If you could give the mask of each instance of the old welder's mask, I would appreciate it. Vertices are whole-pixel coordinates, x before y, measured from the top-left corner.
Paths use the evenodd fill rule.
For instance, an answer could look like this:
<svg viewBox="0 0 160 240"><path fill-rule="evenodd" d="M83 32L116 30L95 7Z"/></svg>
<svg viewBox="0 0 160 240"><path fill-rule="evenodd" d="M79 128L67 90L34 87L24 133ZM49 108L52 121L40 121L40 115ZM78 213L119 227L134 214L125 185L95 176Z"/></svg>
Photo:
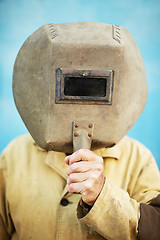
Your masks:
<svg viewBox="0 0 160 240"><path fill-rule="evenodd" d="M54 24L48 24L41 27L36 31L25 41L18 54L15 62L13 76L13 92L16 105L19 112L25 124L36 143L43 149L67 152L71 152L81 148L89 148L94 149L102 147L109 147L119 142L139 117L145 105L147 96L147 87L145 71L143 61L140 53L133 38L125 28L120 26L94 22L74 22L76 23Z"/></svg>

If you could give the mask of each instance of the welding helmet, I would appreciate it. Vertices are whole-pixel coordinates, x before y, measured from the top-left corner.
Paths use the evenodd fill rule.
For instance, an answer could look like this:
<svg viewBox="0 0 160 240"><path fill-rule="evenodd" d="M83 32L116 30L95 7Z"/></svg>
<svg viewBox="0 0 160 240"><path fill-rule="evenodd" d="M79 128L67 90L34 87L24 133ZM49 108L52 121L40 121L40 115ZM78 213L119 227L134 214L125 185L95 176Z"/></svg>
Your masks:
<svg viewBox="0 0 160 240"><path fill-rule="evenodd" d="M134 40L129 32L125 28L121 26L95 22L72 22L74 23L54 24L48 24L44 25L34 32L23 44L18 54L14 65L13 78L13 94L17 108L25 124L36 143L43 149L69 152L73 152L73 141L77 141L80 136L86 134L85 139L88 138L90 142L89 148L93 149L112 146L119 142L132 126L140 115L145 105L147 97L147 87L145 70L142 58L138 48ZM80 146L85 148L85 143Z"/></svg>

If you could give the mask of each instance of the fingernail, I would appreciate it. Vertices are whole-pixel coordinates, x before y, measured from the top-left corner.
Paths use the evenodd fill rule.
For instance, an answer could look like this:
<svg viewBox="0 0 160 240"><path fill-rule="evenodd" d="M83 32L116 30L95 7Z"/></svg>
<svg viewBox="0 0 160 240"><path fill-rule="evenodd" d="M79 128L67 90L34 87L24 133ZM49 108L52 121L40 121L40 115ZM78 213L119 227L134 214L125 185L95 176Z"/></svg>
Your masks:
<svg viewBox="0 0 160 240"><path fill-rule="evenodd" d="M69 164L69 160L68 157L69 159L68 155L67 158L66 156L64 160L65 162L65 163Z"/></svg>

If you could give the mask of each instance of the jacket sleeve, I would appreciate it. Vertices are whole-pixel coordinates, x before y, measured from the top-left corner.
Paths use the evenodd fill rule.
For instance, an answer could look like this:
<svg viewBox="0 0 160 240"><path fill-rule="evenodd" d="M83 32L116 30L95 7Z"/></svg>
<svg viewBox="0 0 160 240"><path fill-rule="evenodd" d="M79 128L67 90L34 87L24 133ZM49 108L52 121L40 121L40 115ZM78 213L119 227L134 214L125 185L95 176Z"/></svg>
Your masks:
<svg viewBox="0 0 160 240"><path fill-rule="evenodd" d="M136 239L141 240L146 240L150 239L155 240L160 239L160 232L159 228L160 220L160 214L159 210L160 202L159 203L160 197L158 196L160 193L160 177L159 172L152 156L150 156L141 170L136 183L134 191L130 194L122 189L114 185L107 180L107 177L103 188L100 194L92 208L87 210L80 201L77 211L77 215L81 222L93 229L101 235L106 239L132 240ZM154 236L152 231L155 231Z"/></svg>
<svg viewBox="0 0 160 240"><path fill-rule="evenodd" d="M4 155L2 153L0 160L0 239L7 240L11 239L11 238L13 231L13 225L12 221L10 217L9 208L6 197L6 185L5 181L6 169L6 164Z"/></svg>
<svg viewBox="0 0 160 240"><path fill-rule="evenodd" d="M79 219L88 226L93 229L101 235L106 239L113 239L113 240L117 239L122 240L137 239L137 235L138 221L140 213L140 204L135 200L130 198L128 193L122 189L117 187L111 183L106 179L104 186L98 198L93 206L88 213L83 209L84 207L80 202L78 206L77 213Z"/></svg>

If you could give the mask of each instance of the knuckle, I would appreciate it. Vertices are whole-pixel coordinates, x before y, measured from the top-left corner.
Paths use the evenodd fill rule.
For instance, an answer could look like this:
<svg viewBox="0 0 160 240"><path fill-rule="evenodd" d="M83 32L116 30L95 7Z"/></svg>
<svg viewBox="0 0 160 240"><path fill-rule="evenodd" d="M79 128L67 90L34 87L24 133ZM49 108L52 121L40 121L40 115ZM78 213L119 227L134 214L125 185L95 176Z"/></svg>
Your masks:
<svg viewBox="0 0 160 240"><path fill-rule="evenodd" d="M83 158L85 155L85 149L79 149L77 152L79 158Z"/></svg>
<svg viewBox="0 0 160 240"><path fill-rule="evenodd" d="M92 181L88 181L88 183L86 185L86 189L87 191L92 192L93 190L93 185Z"/></svg>
<svg viewBox="0 0 160 240"><path fill-rule="evenodd" d="M79 149L77 152L77 154L81 155L84 151L84 149Z"/></svg>
<svg viewBox="0 0 160 240"><path fill-rule="evenodd" d="M77 154L80 156L84 156L88 153L92 153L90 150L86 149L79 149L78 151L77 149Z"/></svg>
<svg viewBox="0 0 160 240"><path fill-rule="evenodd" d="M96 181L98 177L97 174L93 173L95 174L92 174L90 178L94 181Z"/></svg>
<svg viewBox="0 0 160 240"><path fill-rule="evenodd" d="M71 165L71 172L78 172L79 170L79 164L77 163L75 163Z"/></svg>
<svg viewBox="0 0 160 240"><path fill-rule="evenodd" d="M72 173L75 169L75 167L73 163L70 167Z"/></svg>
<svg viewBox="0 0 160 240"><path fill-rule="evenodd" d="M97 184L103 175L103 172L97 171L94 172L94 173L90 175L90 177L93 187L95 183L96 184Z"/></svg>
<svg viewBox="0 0 160 240"><path fill-rule="evenodd" d="M94 166L98 169L96 170L102 170L104 167L103 162L96 162L96 166Z"/></svg>
<svg viewBox="0 0 160 240"><path fill-rule="evenodd" d="M74 175L72 174L71 173L69 177L68 177L70 182L72 182L74 179Z"/></svg>
<svg viewBox="0 0 160 240"><path fill-rule="evenodd" d="M68 189L69 189L70 192L74 192L75 190L74 184L70 184Z"/></svg>
<svg viewBox="0 0 160 240"><path fill-rule="evenodd" d="M98 159L100 163L103 163L103 158L100 156L98 156Z"/></svg>

